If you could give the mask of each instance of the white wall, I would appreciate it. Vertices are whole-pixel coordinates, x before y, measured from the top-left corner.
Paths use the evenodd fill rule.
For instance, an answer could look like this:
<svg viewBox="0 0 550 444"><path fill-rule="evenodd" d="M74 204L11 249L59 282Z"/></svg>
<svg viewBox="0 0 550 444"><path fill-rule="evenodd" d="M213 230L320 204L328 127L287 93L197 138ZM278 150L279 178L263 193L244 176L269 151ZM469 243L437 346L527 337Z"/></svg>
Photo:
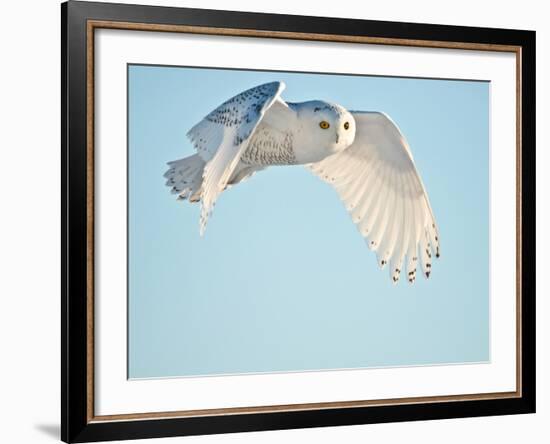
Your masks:
<svg viewBox="0 0 550 444"><path fill-rule="evenodd" d="M60 271L59 226L60 222L59 173L59 75L59 4L57 0L28 0L23 2L12 1L3 3L0 48L0 342L2 354L0 369L0 442L32 444L57 440L59 417L59 277ZM326 442L362 443L367 442L395 443L399 442L454 443L490 441L504 443L524 440L535 443L548 442L550 414L550 385L548 381L550 349L547 342L549 327L545 322L549 314L549 283L544 278L545 266L549 265L543 249L550 247L548 231L543 228L550 226L549 200L544 193L550 191L550 175L544 171L550 166L548 124L550 30L543 1L531 0L519 2L464 0L458 2L396 0L383 2L336 2L281 0L266 3L253 0L150 1L145 3L223 9L433 23L527 29L537 29L537 78L538 234L538 413L534 415L359 426L171 439L187 443Z"/></svg>

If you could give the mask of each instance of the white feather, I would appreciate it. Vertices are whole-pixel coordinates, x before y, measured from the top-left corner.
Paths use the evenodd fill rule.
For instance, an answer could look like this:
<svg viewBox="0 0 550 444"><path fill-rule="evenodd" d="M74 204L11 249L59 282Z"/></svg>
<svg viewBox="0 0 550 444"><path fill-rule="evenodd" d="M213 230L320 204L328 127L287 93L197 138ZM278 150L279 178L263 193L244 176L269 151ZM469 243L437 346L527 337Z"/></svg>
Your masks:
<svg viewBox="0 0 550 444"><path fill-rule="evenodd" d="M383 113L373 112L352 112L356 125L356 132L353 144L341 152L310 166L312 171L334 185L362 235L366 237L372 249L377 250L378 262L382 267L389 262L391 279L396 283L402 273L403 261L407 258L407 277L414 282L419 252L424 274L431 269L430 256L432 247L439 256L439 235L428 198L412 157L410 149L405 139L393 121Z"/></svg>

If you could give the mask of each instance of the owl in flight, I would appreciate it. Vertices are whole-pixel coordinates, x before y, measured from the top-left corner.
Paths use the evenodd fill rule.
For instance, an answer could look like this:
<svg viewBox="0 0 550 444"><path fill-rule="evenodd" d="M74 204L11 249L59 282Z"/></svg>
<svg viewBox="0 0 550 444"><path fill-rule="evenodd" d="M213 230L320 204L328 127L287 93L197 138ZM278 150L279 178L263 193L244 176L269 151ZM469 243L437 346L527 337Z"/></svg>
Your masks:
<svg viewBox="0 0 550 444"><path fill-rule="evenodd" d="M417 170L408 144L398 127L388 116L381 112L349 111L339 105L318 100L295 103L286 102L280 97L285 86L283 82L272 82L249 89L224 102L193 127L187 134L196 149L196 154L168 163L169 169L164 175L171 190L180 199L201 203L200 230L201 236L217 199L224 190L248 178L255 173L271 166L284 165L303 165L335 189L361 234L365 238L370 249L376 252L378 263L381 268L389 264L390 277L395 284L404 271L409 282L414 283L419 262L426 279L430 276L432 255L439 257L440 251L438 231L426 191Z"/></svg>

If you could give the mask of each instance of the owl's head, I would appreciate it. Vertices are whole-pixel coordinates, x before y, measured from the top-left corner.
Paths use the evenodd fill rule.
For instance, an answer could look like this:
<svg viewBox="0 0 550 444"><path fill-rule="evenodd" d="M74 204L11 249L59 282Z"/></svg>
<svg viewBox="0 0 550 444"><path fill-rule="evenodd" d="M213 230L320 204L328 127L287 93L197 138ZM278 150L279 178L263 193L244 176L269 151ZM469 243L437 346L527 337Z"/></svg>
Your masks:
<svg viewBox="0 0 550 444"><path fill-rule="evenodd" d="M319 161L328 156L344 150L352 144L355 138L356 127L354 118L346 109L339 105L323 101L311 101L302 103L298 110L298 117L301 124L301 128L303 135L307 134L307 139L301 141L305 152L301 154L313 157L306 160L309 162Z"/></svg>

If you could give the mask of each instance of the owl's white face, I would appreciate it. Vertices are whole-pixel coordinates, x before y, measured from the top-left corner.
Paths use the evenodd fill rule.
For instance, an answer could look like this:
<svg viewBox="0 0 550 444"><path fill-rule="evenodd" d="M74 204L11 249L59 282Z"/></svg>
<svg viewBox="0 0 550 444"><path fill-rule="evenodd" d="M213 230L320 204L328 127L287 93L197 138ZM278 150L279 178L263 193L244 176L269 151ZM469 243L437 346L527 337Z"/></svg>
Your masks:
<svg viewBox="0 0 550 444"><path fill-rule="evenodd" d="M294 146L295 155L299 163L305 163L316 162L345 149L351 145L355 138L356 125L353 116L344 108L338 105L322 101L301 102L296 108L298 115L299 127Z"/></svg>

